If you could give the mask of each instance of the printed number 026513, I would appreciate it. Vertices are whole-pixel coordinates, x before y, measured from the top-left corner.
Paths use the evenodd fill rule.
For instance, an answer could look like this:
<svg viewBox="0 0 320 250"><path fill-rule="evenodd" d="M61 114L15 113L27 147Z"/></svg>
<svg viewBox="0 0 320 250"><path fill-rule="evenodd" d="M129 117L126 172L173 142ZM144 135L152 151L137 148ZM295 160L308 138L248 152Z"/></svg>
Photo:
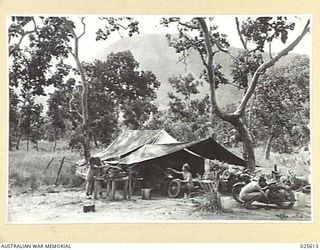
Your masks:
<svg viewBox="0 0 320 250"><path fill-rule="evenodd" d="M300 244L300 248L303 249L315 249L319 248L319 244Z"/></svg>

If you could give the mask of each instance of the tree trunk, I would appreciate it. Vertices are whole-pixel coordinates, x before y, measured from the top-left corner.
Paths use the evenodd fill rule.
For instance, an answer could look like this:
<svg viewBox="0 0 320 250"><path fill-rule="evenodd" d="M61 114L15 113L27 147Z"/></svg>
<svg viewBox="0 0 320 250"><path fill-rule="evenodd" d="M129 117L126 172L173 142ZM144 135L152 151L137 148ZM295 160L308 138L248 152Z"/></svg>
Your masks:
<svg viewBox="0 0 320 250"><path fill-rule="evenodd" d="M55 129L54 136L54 143L53 152L57 151L56 150L57 143L57 139L55 138L57 138L56 131Z"/></svg>
<svg viewBox="0 0 320 250"><path fill-rule="evenodd" d="M86 32L85 27L86 27L84 22L83 19L81 21L83 25L83 33L79 36L77 36L73 27L68 20L64 17L63 18L64 22L68 28L72 35L74 39L74 53L70 52L74 58L81 77L82 91L81 97L82 119L82 131L84 140L83 143L84 154L86 162L88 162L90 155L90 137L88 123L89 119L88 114L88 95L89 89L88 84L86 80L84 69L80 61L78 52L79 48L79 40L85 33Z"/></svg>
<svg viewBox="0 0 320 250"><path fill-rule="evenodd" d="M19 150L20 143L22 136L22 134L19 134L16 146L16 150Z"/></svg>
<svg viewBox="0 0 320 250"><path fill-rule="evenodd" d="M93 136L93 140L96 148L100 147L99 146L99 145L95 136Z"/></svg>
<svg viewBox="0 0 320 250"><path fill-rule="evenodd" d="M271 159L270 158L270 153L271 149L272 141L274 137L274 133L271 133L268 139L265 152L265 157L263 157L267 160Z"/></svg>
<svg viewBox="0 0 320 250"><path fill-rule="evenodd" d="M247 162L247 166L250 170L252 172L256 171L255 170L256 164L255 159L254 148L251 136L248 130L248 128L243 120L240 118L235 126L236 126L242 140L243 145L243 149L245 157L244 157Z"/></svg>
<svg viewBox="0 0 320 250"><path fill-rule="evenodd" d="M90 156L90 138L88 124L88 119L89 121L88 114L88 105L87 101L88 95L88 85L85 79L84 72L84 70L79 60L76 60L77 62L78 67L80 71L82 84L83 86L83 91L81 96L82 100L81 99L82 111L83 120L82 122L84 141L84 153L86 161L88 161Z"/></svg>
<svg viewBox="0 0 320 250"><path fill-rule="evenodd" d="M246 107L255 90L259 78L266 70L274 65L278 61L283 57L289 53L301 40L309 30L310 19L308 20L302 32L291 44L281 51L273 58L265 63L261 64L255 72L250 82L248 89L245 94L236 111L230 114L222 111L219 107L216 101L215 92L215 77L213 68L214 68L213 60L214 54L212 50L212 39L206 23L204 18L199 17L197 19L199 23L200 27L203 32L206 51L206 56L200 51L199 51L202 61L202 62L205 67L207 72L208 80L210 87L210 92L211 96L210 100L211 104L211 112L215 114L222 119L234 125L237 129L242 139L244 147L247 157L247 161L248 167L251 171L255 171L255 160L253 143L247 127L245 122L242 118L244 117ZM216 45L219 47L217 42ZM238 27L240 25L237 23Z"/></svg>
<svg viewBox="0 0 320 250"><path fill-rule="evenodd" d="M9 151L12 151L13 147L13 143L11 138L10 137L9 135Z"/></svg>
<svg viewBox="0 0 320 250"><path fill-rule="evenodd" d="M57 145L57 141L55 137L54 142L54 146L53 150L55 153Z"/></svg>
<svg viewBox="0 0 320 250"><path fill-rule="evenodd" d="M17 130L17 137L18 137L16 146L16 150L19 150L20 143L22 136L21 129L22 115L20 111L19 116L18 123L15 129L16 132ZM25 105L25 101L23 104L23 108Z"/></svg>
<svg viewBox="0 0 320 250"><path fill-rule="evenodd" d="M207 62L204 62L207 72L210 89L211 99L210 97L211 107L211 112L216 114L219 117L235 126L239 133L242 139L247 162L247 166L251 171L255 171L255 160L253 144L247 127L245 121L242 117L244 117L245 108L237 112L230 114L223 112L219 107L216 100L215 91L215 77L213 69L213 57L214 55L211 46L210 36L208 28L203 18L199 18L198 20L204 35L206 51L207 51Z"/></svg>

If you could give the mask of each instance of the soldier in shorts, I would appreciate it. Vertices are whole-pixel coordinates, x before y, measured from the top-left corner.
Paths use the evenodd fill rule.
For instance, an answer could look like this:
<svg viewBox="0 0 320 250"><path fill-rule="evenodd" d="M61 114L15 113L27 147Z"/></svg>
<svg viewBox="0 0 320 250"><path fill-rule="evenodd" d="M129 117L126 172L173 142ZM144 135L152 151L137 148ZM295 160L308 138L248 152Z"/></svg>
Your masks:
<svg viewBox="0 0 320 250"><path fill-rule="evenodd" d="M257 201L264 197L267 197L267 194L263 189L266 185L267 187L266 180L263 176L261 176L258 181L252 181L242 188L240 194L239 193L239 198L244 201L244 207L248 209L257 209L257 207L251 204L255 201Z"/></svg>
<svg viewBox="0 0 320 250"><path fill-rule="evenodd" d="M92 195L94 187L94 177L98 175L99 173L100 167L98 166L101 166L101 161L99 157L90 157L89 162L89 164L86 177L86 197L90 199Z"/></svg>
<svg viewBox="0 0 320 250"><path fill-rule="evenodd" d="M183 188L185 193L188 194L191 192L194 187L194 185L192 179L192 175L190 171L190 168L188 163L184 163L181 170L183 171L178 171L174 169L170 168L167 169L169 169L175 173L180 174L183 176L183 180L181 180L181 182L183 185L182 189Z"/></svg>

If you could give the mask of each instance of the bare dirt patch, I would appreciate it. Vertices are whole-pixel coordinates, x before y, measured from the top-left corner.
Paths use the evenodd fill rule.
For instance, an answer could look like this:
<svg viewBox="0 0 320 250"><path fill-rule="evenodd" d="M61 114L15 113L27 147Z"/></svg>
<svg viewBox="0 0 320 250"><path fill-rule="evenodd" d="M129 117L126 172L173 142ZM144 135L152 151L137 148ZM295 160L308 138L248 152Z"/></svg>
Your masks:
<svg viewBox="0 0 320 250"><path fill-rule="evenodd" d="M8 200L8 223L90 223L141 222L168 222L172 221L177 222L189 221L196 222L209 222L213 223L217 222L234 221L248 222L253 221L300 221L311 222L311 196L306 194L306 206L300 207L296 203L292 209L280 209L272 206L260 205L260 209L256 210L249 210L245 209L230 196L226 196L231 204L231 211L227 213L215 213L196 210L194 200L200 198L174 199L166 197L157 197L153 196L151 200L142 200L140 196L134 195L130 201L122 200L117 196L119 200L113 201L106 199L100 199L95 201L95 212L83 213L83 204L94 201L85 199L84 193L82 189L61 189L54 192L47 190L39 192L19 194L13 194Z"/></svg>

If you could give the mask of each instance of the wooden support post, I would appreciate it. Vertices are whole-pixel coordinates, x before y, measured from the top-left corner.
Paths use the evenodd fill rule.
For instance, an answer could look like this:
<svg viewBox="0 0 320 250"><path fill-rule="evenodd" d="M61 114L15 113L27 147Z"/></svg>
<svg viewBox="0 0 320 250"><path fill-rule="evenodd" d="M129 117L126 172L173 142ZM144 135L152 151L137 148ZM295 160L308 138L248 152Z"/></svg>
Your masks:
<svg viewBox="0 0 320 250"><path fill-rule="evenodd" d="M112 192L111 196L112 194L112 198L110 199L115 200L116 183L115 179L111 181L112 183L112 189L111 194Z"/></svg>
<svg viewBox="0 0 320 250"><path fill-rule="evenodd" d="M45 169L46 170L49 168L54 159L55 158L52 158L47 165Z"/></svg>
<svg viewBox="0 0 320 250"><path fill-rule="evenodd" d="M94 199L97 200L102 188L102 180L100 180L95 177L94 178Z"/></svg>
<svg viewBox="0 0 320 250"><path fill-rule="evenodd" d="M131 167L129 167L129 173L128 188L128 197L129 201L131 198L131 194L132 190L131 191L132 186L131 188L132 182L132 174Z"/></svg>
<svg viewBox="0 0 320 250"><path fill-rule="evenodd" d="M128 191L128 179L126 180L124 180L124 186L123 195L123 199L126 200L127 198L128 193L127 195Z"/></svg>
<svg viewBox="0 0 320 250"><path fill-rule="evenodd" d="M55 182L55 186L57 186L58 182L58 179L62 168L64 161L65 157L64 155L61 161L57 175Z"/></svg>
<svg viewBox="0 0 320 250"><path fill-rule="evenodd" d="M106 194L106 198L110 196L110 190L111 192L110 188L111 190L112 181L109 179L107 179L107 187Z"/></svg>

